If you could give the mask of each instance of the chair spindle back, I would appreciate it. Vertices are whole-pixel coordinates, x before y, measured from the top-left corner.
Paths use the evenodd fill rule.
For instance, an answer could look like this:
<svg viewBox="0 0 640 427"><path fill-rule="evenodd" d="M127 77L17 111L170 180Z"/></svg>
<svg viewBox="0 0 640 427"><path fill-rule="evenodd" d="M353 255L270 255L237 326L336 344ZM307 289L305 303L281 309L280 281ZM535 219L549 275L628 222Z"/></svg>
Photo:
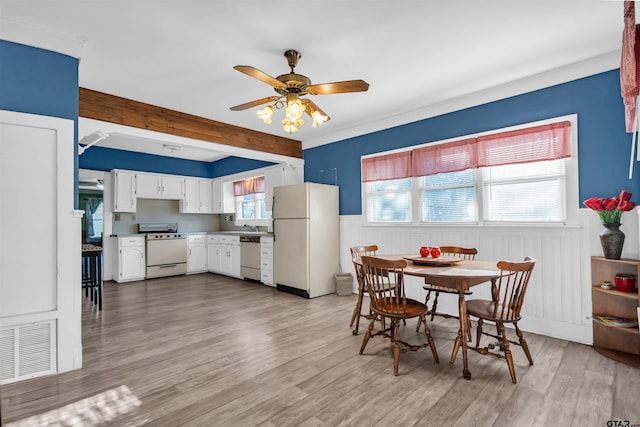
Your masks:
<svg viewBox="0 0 640 427"><path fill-rule="evenodd" d="M476 248L465 248L454 246L440 246L440 252L444 255L456 256L465 260L474 260L478 252Z"/></svg>
<svg viewBox="0 0 640 427"><path fill-rule="evenodd" d="M536 260L528 256L523 262L516 262L502 261L498 262L497 266L502 272L502 274L493 290L494 310L493 314L494 318L506 320L512 319L519 320L521 310L531 274L535 265Z"/></svg>
<svg viewBox="0 0 640 427"><path fill-rule="evenodd" d="M406 297L404 289L404 268L408 265L405 259L392 260L384 259L370 256L362 256L361 259L365 288L369 294L371 309L379 314L383 315L388 314L401 315L406 312Z"/></svg>
<svg viewBox="0 0 640 427"><path fill-rule="evenodd" d="M366 290L364 285L363 276L362 265L354 261L361 256L375 256L378 249L378 245L362 245L360 246L355 246L350 248L350 251L354 266L354 268L360 291Z"/></svg>

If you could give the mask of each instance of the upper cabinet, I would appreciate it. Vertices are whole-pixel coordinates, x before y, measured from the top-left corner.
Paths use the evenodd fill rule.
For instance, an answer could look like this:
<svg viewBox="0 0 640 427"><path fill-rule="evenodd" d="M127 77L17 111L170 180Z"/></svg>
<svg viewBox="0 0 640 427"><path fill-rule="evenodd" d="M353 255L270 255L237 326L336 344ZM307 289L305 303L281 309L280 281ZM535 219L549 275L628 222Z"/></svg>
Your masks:
<svg viewBox="0 0 640 427"><path fill-rule="evenodd" d="M114 185L114 212L135 212L137 204L136 185L136 173L130 171L114 170L112 173Z"/></svg>
<svg viewBox="0 0 640 427"><path fill-rule="evenodd" d="M179 176L165 175L149 173L137 173L136 192L138 198L163 199L170 199L179 200L184 197L184 178Z"/></svg>
<svg viewBox="0 0 640 427"><path fill-rule="evenodd" d="M214 213L213 204L213 197L212 180L204 178L184 178L184 196L180 201L180 213Z"/></svg>
<svg viewBox="0 0 640 427"><path fill-rule="evenodd" d="M213 209L213 213L234 213L235 207L233 192L233 185L231 180L226 182L221 179L212 180Z"/></svg>
<svg viewBox="0 0 640 427"><path fill-rule="evenodd" d="M273 188L279 186L293 184L302 182L302 178L298 175L297 170L287 165L280 165L273 167L264 170L265 184L265 207L267 211L272 211L273 205Z"/></svg>
<svg viewBox="0 0 640 427"><path fill-rule="evenodd" d="M198 184L199 213L213 213L214 209L213 208L212 179L198 179Z"/></svg>
<svg viewBox="0 0 640 427"><path fill-rule="evenodd" d="M223 207L222 184L223 184L221 179L214 179L212 182L212 195L213 213L223 213Z"/></svg>
<svg viewBox="0 0 640 427"><path fill-rule="evenodd" d="M112 172L114 185L114 212L136 212L137 198L154 199L180 200L179 213L235 213L235 199L233 193L233 179L241 179L242 174L212 179L114 169ZM278 165L259 170L259 174L265 175L265 199L267 211L271 211L273 203L273 188L278 186L299 183L303 181L297 168L287 165Z"/></svg>

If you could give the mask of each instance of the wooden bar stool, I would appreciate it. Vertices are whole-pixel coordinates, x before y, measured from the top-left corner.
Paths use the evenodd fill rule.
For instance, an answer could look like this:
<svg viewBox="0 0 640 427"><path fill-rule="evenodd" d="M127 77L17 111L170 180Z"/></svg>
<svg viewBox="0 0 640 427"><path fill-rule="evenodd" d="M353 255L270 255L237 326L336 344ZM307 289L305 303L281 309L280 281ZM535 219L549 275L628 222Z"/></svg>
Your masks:
<svg viewBox="0 0 640 427"><path fill-rule="evenodd" d="M94 304L98 305L98 309L102 311L102 247L84 244L82 247L82 289L84 289L85 297L88 297Z"/></svg>

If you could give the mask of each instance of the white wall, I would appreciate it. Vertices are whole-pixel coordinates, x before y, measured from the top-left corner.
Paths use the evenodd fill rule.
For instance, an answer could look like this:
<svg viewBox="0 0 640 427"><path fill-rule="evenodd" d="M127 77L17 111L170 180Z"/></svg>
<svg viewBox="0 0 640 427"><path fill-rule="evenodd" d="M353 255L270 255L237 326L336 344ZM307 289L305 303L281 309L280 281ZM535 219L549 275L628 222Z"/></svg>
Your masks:
<svg viewBox="0 0 640 427"><path fill-rule="evenodd" d="M478 248L479 253L476 259L489 261L508 260L523 260L525 256L533 256L537 261L527 293L520 324L523 330L586 344L592 344L590 256L603 256L599 238L601 226L598 216L591 210L581 209L578 216L578 225L571 227L503 227L474 226L458 227L443 226L437 227L384 227L364 225L361 215L340 216L340 254L342 271L354 273L349 253L350 246L374 244L379 245L379 254L417 254L419 247L425 245L454 245ZM623 214L622 229L626 236L622 257L640 259L639 236L639 224L640 208ZM407 295L423 302L426 293L422 288L422 281L417 278L407 278ZM457 312L457 299L445 296L439 299L439 309L453 314ZM488 286L481 285L473 289L474 295L468 298L489 298ZM358 289L354 279L354 293Z"/></svg>

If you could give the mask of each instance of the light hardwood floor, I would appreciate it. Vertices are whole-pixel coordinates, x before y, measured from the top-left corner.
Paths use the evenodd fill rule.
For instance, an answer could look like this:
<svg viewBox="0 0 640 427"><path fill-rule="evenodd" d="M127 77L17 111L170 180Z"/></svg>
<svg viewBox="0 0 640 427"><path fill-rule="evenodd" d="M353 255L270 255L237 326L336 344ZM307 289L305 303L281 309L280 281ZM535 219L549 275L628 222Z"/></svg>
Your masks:
<svg viewBox="0 0 640 427"><path fill-rule="evenodd" d="M0 387L2 421L11 425L206 426L527 426L606 426L608 420L619 419L640 424L640 370L607 359L588 346L532 334L526 334L536 365L529 366L520 348L514 349L518 385L511 384L506 362L469 352L472 381L463 380L460 355L454 365L448 362L457 328L455 320L438 318L430 325L441 361L436 365L428 349L401 354L399 376L393 376L393 361L389 343L374 336L363 355L357 355L363 335L353 336L348 325L356 297L331 295L308 300L257 284L207 273L124 284L105 283L104 310L98 313L88 301L83 301L83 369ZM402 328L403 338L418 340L413 321Z"/></svg>

